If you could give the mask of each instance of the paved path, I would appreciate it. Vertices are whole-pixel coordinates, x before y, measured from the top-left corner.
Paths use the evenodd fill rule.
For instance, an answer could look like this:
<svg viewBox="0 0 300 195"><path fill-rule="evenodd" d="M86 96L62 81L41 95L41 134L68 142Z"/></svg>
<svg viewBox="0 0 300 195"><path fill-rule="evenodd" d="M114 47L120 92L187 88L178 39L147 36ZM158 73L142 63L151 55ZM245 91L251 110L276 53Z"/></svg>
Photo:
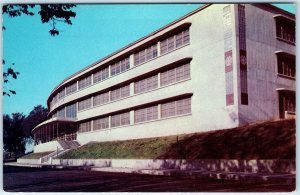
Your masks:
<svg viewBox="0 0 300 195"><path fill-rule="evenodd" d="M151 175L143 175L119 173L72 170L58 170L23 167L4 166L3 182L4 190L11 192L15 191L22 192L260 192L277 191L282 192L293 191L295 188L295 184L287 184L280 182L272 181L262 183L262 182L227 181L208 179L193 179L181 177L175 177Z"/></svg>

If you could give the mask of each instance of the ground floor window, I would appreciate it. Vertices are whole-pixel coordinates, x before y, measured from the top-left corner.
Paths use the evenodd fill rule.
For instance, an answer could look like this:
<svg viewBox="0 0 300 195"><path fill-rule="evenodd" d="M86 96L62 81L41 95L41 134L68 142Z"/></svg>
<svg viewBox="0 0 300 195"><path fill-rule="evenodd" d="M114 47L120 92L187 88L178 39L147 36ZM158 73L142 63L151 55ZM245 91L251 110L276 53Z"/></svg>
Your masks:
<svg viewBox="0 0 300 195"><path fill-rule="evenodd" d="M295 92L287 91L279 91L279 112L280 118L285 118L285 113L286 111L294 113L296 110L296 101Z"/></svg>

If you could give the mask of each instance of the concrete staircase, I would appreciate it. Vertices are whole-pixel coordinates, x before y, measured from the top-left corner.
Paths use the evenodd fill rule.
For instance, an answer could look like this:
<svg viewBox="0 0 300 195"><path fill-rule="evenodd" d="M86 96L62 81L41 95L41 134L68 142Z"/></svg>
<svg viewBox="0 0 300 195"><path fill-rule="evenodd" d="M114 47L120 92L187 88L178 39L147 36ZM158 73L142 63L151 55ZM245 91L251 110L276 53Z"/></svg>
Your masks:
<svg viewBox="0 0 300 195"><path fill-rule="evenodd" d="M74 140L70 141L59 140L58 142L64 150L67 149L75 149L79 147L81 145L77 142L79 141Z"/></svg>
<svg viewBox="0 0 300 195"><path fill-rule="evenodd" d="M40 158L40 163L43 164L52 164L52 158L55 158L72 149L75 149L81 146L80 145L78 142L78 141L73 140L71 141L67 141L59 140L58 143L59 143L61 147L49 154Z"/></svg>

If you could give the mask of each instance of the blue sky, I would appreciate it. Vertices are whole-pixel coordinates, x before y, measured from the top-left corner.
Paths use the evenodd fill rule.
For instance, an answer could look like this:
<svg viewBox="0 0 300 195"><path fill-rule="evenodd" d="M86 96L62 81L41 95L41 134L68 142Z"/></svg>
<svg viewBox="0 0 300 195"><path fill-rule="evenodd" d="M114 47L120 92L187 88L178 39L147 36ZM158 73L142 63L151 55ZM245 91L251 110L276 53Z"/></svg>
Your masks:
<svg viewBox="0 0 300 195"><path fill-rule="evenodd" d="M55 86L60 83L63 79L109 54L167 24L191 11L196 9L203 4L160 4L136 5L132 4L116 5L90 5L78 5L74 10L77 15L73 20L73 26L59 24L58 28L62 31L60 35L52 38L48 32L50 28L49 24L42 24L38 15L31 17L24 16L13 18L3 17L3 22L6 29L3 33L3 56L6 62L5 69L8 64L15 63L14 69L21 73L17 80L10 80L6 87L16 90L17 94L10 97L3 97L3 112L7 114L17 112L21 112L27 115L36 105L40 104L46 107L46 101L48 96ZM289 12L295 13L295 7L292 3L288 5L276 4Z"/></svg>

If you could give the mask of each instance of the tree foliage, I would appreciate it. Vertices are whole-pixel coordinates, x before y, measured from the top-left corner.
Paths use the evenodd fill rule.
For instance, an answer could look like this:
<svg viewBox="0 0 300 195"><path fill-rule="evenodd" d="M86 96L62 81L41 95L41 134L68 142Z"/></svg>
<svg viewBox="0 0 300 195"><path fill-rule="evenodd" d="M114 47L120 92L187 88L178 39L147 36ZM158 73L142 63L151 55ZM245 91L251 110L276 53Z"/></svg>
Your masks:
<svg viewBox="0 0 300 195"><path fill-rule="evenodd" d="M3 80L4 84L8 83L10 78L17 79L17 78L20 73L15 71L12 67L8 67L6 70L3 70ZM3 96L7 95L8 96L13 95L11 94L16 94L16 91L15 91L11 89L6 90L5 87L5 85L3 85L4 90L3 91ZM3 59L3 65L5 65L5 61ZM16 65L13 63L12 63L12 66Z"/></svg>
<svg viewBox="0 0 300 195"><path fill-rule="evenodd" d="M38 105L33 108L33 109L26 118L22 113L13 113L11 116L7 114L3 115L3 139L4 151L9 152L11 157L11 154L19 155L24 154L26 144L28 144L32 143L33 139L31 132L33 128L47 119L48 110L44 107L42 105Z"/></svg>
<svg viewBox="0 0 300 195"><path fill-rule="evenodd" d="M23 129L23 122L25 118L25 116L21 113L13 113L11 118L10 115L4 115L3 118L3 141L4 151L9 152L10 156L13 154L17 155L24 154L25 150L26 139L25 136Z"/></svg>
<svg viewBox="0 0 300 195"><path fill-rule="evenodd" d="M34 107L34 108L25 119L23 123L24 131L24 133L27 139L31 139L33 137L31 133L32 129L38 125L46 120L47 120L48 110L44 107L42 105L38 105Z"/></svg>
<svg viewBox="0 0 300 195"><path fill-rule="evenodd" d="M73 25L72 24L71 18L75 18L76 17L76 13L71 10L77 5L71 4L40 4L39 7L39 11L36 13L40 15L41 22L44 23L49 23L51 27L49 31L50 35L53 36L59 35L60 30L56 27L58 22L64 23L69 25ZM10 17L14 18L22 15L33 16L36 14L34 8L37 6L33 4L7 4L9 5L4 5L2 9L4 15L5 14L6 14ZM2 28L5 29L5 27Z"/></svg>

